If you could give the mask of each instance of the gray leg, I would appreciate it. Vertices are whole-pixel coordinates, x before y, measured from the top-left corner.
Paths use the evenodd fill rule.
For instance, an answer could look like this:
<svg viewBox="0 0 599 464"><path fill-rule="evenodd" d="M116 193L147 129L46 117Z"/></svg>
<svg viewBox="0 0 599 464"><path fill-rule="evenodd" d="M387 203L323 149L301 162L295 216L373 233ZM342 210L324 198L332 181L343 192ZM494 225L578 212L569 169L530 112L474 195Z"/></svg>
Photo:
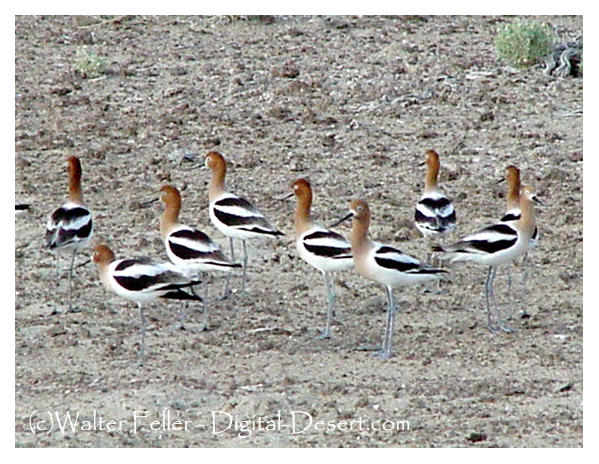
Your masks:
<svg viewBox="0 0 599 464"><path fill-rule="evenodd" d="M208 329L208 307L207 298L208 300L207 291L208 291L207 280L205 277L203 284L204 289L202 301L203 313L202 324L200 328L201 331L204 331ZM192 292L196 296L198 296L196 292L194 287L190 287Z"/></svg>
<svg viewBox="0 0 599 464"><path fill-rule="evenodd" d="M492 288L492 284L494 273L496 266L490 266L487 275L484 286L485 287L485 291L487 310L487 314L488 328L492 333L497 331L493 324L492 312L491 307L494 303L494 296Z"/></svg>
<svg viewBox="0 0 599 464"><path fill-rule="evenodd" d="M60 252L56 251L55 268L55 283L57 290L59 287L60 282L59 273L59 253ZM58 306L56 302L56 299L54 299L54 307L52 313L51 311L51 315L54 315L59 314Z"/></svg>
<svg viewBox="0 0 599 464"><path fill-rule="evenodd" d="M528 266L528 254L527 252L524 256L523 261L523 269L522 280L523 292L526 293L527 291ZM527 311L527 300L528 299L524 298L524 306L521 312L521 317L524 318L530 317L530 316Z"/></svg>
<svg viewBox="0 0 599 464"><path fill-rule="evenodd" d="M388 307L387 316L386 327L383 345L381 353L383 359L386 360L390 358L391 354L394 325L395 305L393 295L393 289L390 287L386 287L386 289L388 300Z"/></svg>
<svg viewBox="0 0 599 464"><path fill-rule="evenodd" d="M139 362L140 366L144 366L145 351L145 347L146 325L146 320L143 307L140 302L138 304L140 310L141 322L141 341L139 357Z"/></svg>
<svg viewBox="0 0 599 464"><path fill-rule="evenodd" d="M72 277L75 258L76 250L74 250L72 256L71 262L69 270L69 285L68 296L69 308L68 312L77 312L77 311L73 309L72 302Z"/></svg>
<svg viewBox="0 0 599 464"><path fill-rule="evenodd" d="M246 241L242 239L243 249L243 267L242 288L242 294L246 293L245 292L246 279L248 262L248 257L246 245Z"/></svg>
<svg viewBox="0 0 599 464"><path fill-rule="evenodd" d="M321 335L316 338L320 339L329 339L331 336L331 328L334 306L336 296L334 292L334 284L331 273L323 272L323 276L324 276L327 294L328 304L327 318L326 327L324 331Z"/></svg>
<svg viewBox="0 0 599 464"><path fill-rule="evenodd" d="M507 289L509 301L509 305L510 309L506 317L506 320L511 320L512 317L514 304L513 303L512 283L511 270L511 263L506 264L507 280Z"/></svg>
<svg viewBox="0 0 599 464"><path fill-rule="evenodd" d="M225 285L221 299L227 299L230 295L230 290L229 288L232 272L228 272L225 281ZM231 262L235 262L234 240L232 237L229 237L230 248L231 254Z"/></svg>

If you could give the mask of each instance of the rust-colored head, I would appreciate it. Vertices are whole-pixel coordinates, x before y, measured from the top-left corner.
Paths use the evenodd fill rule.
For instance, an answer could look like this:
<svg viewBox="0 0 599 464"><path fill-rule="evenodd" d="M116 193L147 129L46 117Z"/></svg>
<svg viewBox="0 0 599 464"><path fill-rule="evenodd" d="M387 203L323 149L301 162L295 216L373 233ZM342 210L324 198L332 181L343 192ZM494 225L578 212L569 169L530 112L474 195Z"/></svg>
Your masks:
<svg viewBox="0 0 599 464"><path fill-rule="evenodd" d="M181 196L179 190L175 187L171 185L163 185L160 190L160 200L167 206L174 206L179 205L180 207L181 201Z"/></svg>
<svg viewBox="0 0 599 464"><path fill-rule="evenodd" d="M209 198L211 202L225 191L226 162L223 156L218 152L212 151L207 154L205 160L205 164L212 172L212 178L209 185Z"/></svg>
<svg viewBox="0 0 599 464"><path fill-rule="evenodd" d="M206 155L205 162L206 166L213 171L219 170L226 171L226 161L222 154L215 151L211 151Z"/></svg>
<svg viewBox="0 0 599 464"><path fill-rule="evenodd" d="M506 168L506 179L510 185L512 184L517 185L519 189L520 187L520 172L518 168L513 165L511 165Z"/></svg>
<svg viewBox="0 0 599 464"><path fill-rule="evenodd" d="M436 166L438 169L439 163L439 157L438 153L434 150L430 149L426 151L426 162L427 166L432 167Z"/></svg>
<svg viewBox="0 0 599 464"><path fill-rule="evenodd" d="M104 266L110 264L115 259L115 255L107 245L101 244L94 246L92 256L93 262L100 266Z"/></svg>
<svg viewBox="0 0 599 464"><path fill-rule="evenodd" d="M296 234L300 235L308 229L311 225L310 212L312 201L312 192L310 184L308 180L301 177L292 183L293 193L289 195L295 194L297 198L297 205L295 215Z"/></svg>
<svg viewBox="0 0 599 464"><path fill-rule="evenodd" d="M359 199L352 199L350 203L350 210L352 214L353 218L360 220L370 219L370 210L368 204L365 200Z"/></svg>
<svg viewBox="0 0 599 464"><path fill-rule="evenodd" d="M292 187L295 195L299 198L311 198L312 194L311 186L309 181L304 178L300 178L293 182Z"/></svg>
<svg viewBox="0 0 599 464"><path fill-rule="evenodd" d="M506 179L508 183L508 189L506 198L507 200L507 205L508 209L518 207L521 188L520 173L519 169L512 165L511 165L506 168Z"/></svg>
<svg viewBox="0 0 599 464"><path fill-rule="evenodd" d="M425 189L428 190L436 188L438 179L438 175L440 167L439 154L434 150L430 149L426 151L426 160L427 170L425 180Z"/></svg>
<svg viewBox="0 0 599 464"><path fill-rule="evenodd" d="M67 161L68 162L67 169L68 174L69 178L69 198L71 202L78 203L83 203L83 196L81 186L81 181L82 171L80 159L75 156L70 156Z"/></svg>
<svg viewBox="0 0 599 464"><path fill-rule="evenodd" d="M181 196L179 190L175 187L171 185L163 185L160 190L160 199L164 205L164 211L160 219L160 231L163 238L177 225L179 218L181 207Z"/></svg>
<svg viewBox="0 0 599 464"><path fill-rule="evenodd" d="M74 156L70 156L67 161L68 162L68 166L67 170L70 177L76 177L80 178L82 172L81 163L78 157Z"/></svg>

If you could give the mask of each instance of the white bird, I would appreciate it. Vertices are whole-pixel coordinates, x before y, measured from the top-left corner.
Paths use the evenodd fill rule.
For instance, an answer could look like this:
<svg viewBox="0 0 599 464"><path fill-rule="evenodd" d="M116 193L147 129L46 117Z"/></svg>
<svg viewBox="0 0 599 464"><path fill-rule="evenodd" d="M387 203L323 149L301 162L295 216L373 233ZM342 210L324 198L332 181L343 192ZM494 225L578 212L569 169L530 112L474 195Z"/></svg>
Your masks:
<svg viewBox="0 0 599 464"><path fill-rule="evenodd" d="M440 278L447 271L429 266L391 246L378 243L369 238L369 230L371 215L369 207L365 200L355 199L350 202L350 213L334 225L351 217L353 218L351 241L351 246L356 270L359 274L384 286L386 290L388 301L387 319L385 333L382 348L379 353L386 361L391 355L395 307L393 295L393 288L433 281Z"/></svg>
<svg viewBox="0 0 599 464"><path fill-rule="evenodd" d="M506 197L507 207L506 212L502 217L500 221L509 223L510 222L519 220L521 216L520 201L520 194L521 186L520 171L512 165L507 167L506 172L506 179L508 183L508 189ZM527 288L528 266L528 250L524 255L522 265L523 269L522 274L522 285L525 290ZM530 242L529 250L536 246L538 242L538 227L536 224ZM507 266L508 280L508 292L511 292L511 279L510 266ZM525 306L521 313L521 318L529 317Z"/></svg>
<svg viewBox="0 0 599 464"><path fill-rule="evenodd" d="M181 196L179 190L171 185L166 185L161 188L160 200L164 203L165 208L160 220L160 230L169 259L191 278L199 278L199 273L222 272L230 272L235 268L240 268L241 264L231 262L207 234L197 229L179 223L179 218L181 207ZM207 326L208 310L205 290L203 299L204 307L204 317L201 329L205 330Z"/></svg>
<svg viewBox="0 0 599 464"><path fill-rule="evenodd" d="M226 161L220 153L212 151L206 155L205 164L212 172L212 177L209 186L209 213L211 221L219 231L229 238L231 250L231 259L235 261L233 239L241 239L243 246L243 266L242 293L245 293L246 276L248 260L246 241L261 237L270 237L284 235L280 231L276 230L259 210L258 210L246 200L226 191L225 183L226 167ZM227 277L223 298L228 296L229 275Z"/></svg>
<svg viewBox="0 0 599 464"><path fill-rule="evenodd" d="M75 257L76 252L89 244L93 233L93 223L91 211L84 205L81 184L82 170L80 160L72 155L68 160L69 191L68 201L52 213L46 225L45 247L56 252L56 280L58 286L59 258L59 252L72 252L69 274L69 291L68 295L69 305L69 312L74 312L72 304L72 276ZM58 313L56 307L52 314Z"/></svg>
<svg viewBox="0 0 599 464"><path fill-rule="evenodd" d="M498 265L506 264L526 253L530 247L530 243L536 226L533 204L535 197L530 188L525 187L520 191L520 205L521 215L518 220L506 222L500 222L484 228L473 234L468 236L453 244L446 246L436 246L434 250L446 254L441 258L451 263L462 262L472 262L489 266L485 286L488 328L495 333L498 329L508 332L514 331L501 319L495 300L493 282ZM492 319L492 307L494 307L498 326L494 325Z"/></svg>
<svg viewBox="0 0 599 464"><path fill-rule="evenodd" d="M332 273L353 268L353 260L350 243L340 234L316 224L311 218L312 191L309 181L303 178L296 180L293 184L293 189L297 199L297 205L295 215L296 247L301 258L317 269L323 274L327 291L328 309L326 327L319 338L331 338L331 326L336 298Z"/></svg>
<svg viewBox="0 0 599 464"><path fill-rule="evenodd" d="M146 323L143 305L161 298L166 299L202 301L201 297L193 293L188 293L183 290L189 288L200 282L192 280L178 267L170 263L157 263L147 258L132 258L115 260L115 255L109 247L101 244L94 247L92 259L98 268L101 281L105 288L126 299L136 302L140 310L141 320L141 330L140 363L143 364L144 358Z"/></svg>
<svg viewBox="0 0 599 464"><path fill-rule="evenodd" d="M425 185L423 194L415 207L415 224L419 231L427 238L437 238L449 233L455 229L456 225L456 214L452 203L444 193L438 188L438 177L440 166L439 155L433 150L428 150L426 161L427 168L425 180Z"/></svg>

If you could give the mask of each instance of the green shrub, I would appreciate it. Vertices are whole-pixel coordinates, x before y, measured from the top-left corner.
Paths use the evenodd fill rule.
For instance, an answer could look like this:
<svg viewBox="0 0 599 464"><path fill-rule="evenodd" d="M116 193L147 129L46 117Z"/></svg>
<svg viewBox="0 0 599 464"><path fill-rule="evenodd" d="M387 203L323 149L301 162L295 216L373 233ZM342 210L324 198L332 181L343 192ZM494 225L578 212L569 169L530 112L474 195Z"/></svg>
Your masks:
<svg viewBox="0 0 599 464"><path fill-rule="evenodd" d="M496 50L498 57L510 65L517 67L524 67L534 65L540 61L551 52L554 40L552 32L548 26L535 21L529 21L517 19L510 23L499 27L495 42Z"/></svg>
<svg viewBox="0 0 599 464"><path fill-rule="evenodd" d="M77 55L75 65L75 71L84 78L95 78L104 74L106 69L106 61L100 57L93 51L88 49L86 46L77 50Z"/></svg>

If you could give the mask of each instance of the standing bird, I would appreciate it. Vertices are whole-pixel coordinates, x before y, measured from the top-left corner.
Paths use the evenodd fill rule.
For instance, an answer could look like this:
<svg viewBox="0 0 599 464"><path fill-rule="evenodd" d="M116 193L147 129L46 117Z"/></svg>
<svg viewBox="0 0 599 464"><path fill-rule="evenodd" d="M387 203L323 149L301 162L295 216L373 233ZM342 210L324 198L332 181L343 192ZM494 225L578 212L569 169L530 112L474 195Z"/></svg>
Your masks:
<svg viewBox="0 0 599 464"><path fill-rule="evenodd" d="M97 265L101 280L105 288L126 299L135 301L140 309L141 326L140 365L144 363L146 320L143 305L159 298L169 299L202 301L201 297L194 294L186 293L183 289L192 287L200 282L192 280L176 266L170 263L156 263L147 258L136 258L115 260L115 255L107 245L96 245L93 250L93 261Z"/></svg>
<svg viewBox="0 0 599 464"><path fill-rule="evenodd" d="M312 201L312 190L308 180L302 178L293 182L293 192L297 198L297 205L295 217L296 247L301 258L317 269L323 274L327 291L328 305L326 328L318 338L327 339L331 337L331 326L334 308L335 298L334 282L332 276L332 272L348 270L353 267L353 261L350 243L344 237L313 222L310 212Z"/></svg>
<svg viewBox="0 0 599 464"><path fill-rule="evenodd" d="M217 271L231 272L234 268L242 267L239 263L232 263L206 233L179 223L179 216L181 208L181 196L179 190L171 185L166 185L161 188L160 198L164 205L164 211L160 219L160 232L165 244L167 254L170 260L187 274L191 278L198 278L200 273L207 273ZM201 330L206 330L207 324L208 310L206 300L206 292L204 292L204 317ZM195 293L192 286L191 290Z"/></svg>
<svg viewBox="0 0 599 464"><path fill-rule="evenodd" d="M453 231L456 226L456 215L452 203L442 191L438 188L438 177L440 166L439 155L432 149L427 151L426 163L427 167L424 191L415 208L415 225L425 238L438 238Z"/></svg>
<svg viewBox="0 0 599 464"><path fill-rule="evenodd" d="M69 291L68 295L69 305L69 312L75 312L72 303L72 276L75 257L76 252L89 244L93 231L92 215L89 209L84 206L81 184L81 178L82 172L80 160L72 155L68 160L69 192L67 202L52 213L46 225L45 247L56 252L56 281L58 286L59 278L59 253L65 251L72 252L71 262L69 270ZM58 314L56 307L52 314Z"/></svg>
<svg viewBox="0 0 599 464"><path fill-rule="evenodd" d="M350 211L348 215L338 221L335 225L353 216L351 243L356 271L361 275L384 286L386 290L388 301L387 319L385 333L382 348L379 353L386 361L391 355L395 307L393 295L394 288L431 281L440 278L441 274L446 273L445 270L434 268L427 265L393 247L375 242L369 238L369 230L371 215L367 201L355 199L350 202Z"/></svg>
<svg viewBox="0 0 599 464"><path fill-rule="evenodd" d="M426 153L426 171L424 192L416 205L414 219L416 227L426 239L429 246L433 245L432 241L434 240L438 243L441 237L452 232L456 226L456 214L452 203L442 191L438 188L438 178L440 167L439 156L436 151L429 149ZM440 280L437 280L437 292L439 292ZM431 263L434 257L434 252L430 257Z"/></svg>
<svg viewBox="0 0 599 464"><path fill-rule="evenodd" d="M509 222L519 220L521 216L520 201L521 180L519 169L512 165L506 168L506 179L508 183L508 189L506 197L507 207L506 212L500 221L509 223ZM526 289L528 270L527 272L528 251L524 254L523 263L523 273L522 284L524 289ZM538 228L536 224L530 242L530 249L536 246L538 242ZM510 266L507 267L508 279L508 292L511 292L511 279ZM529 317L525 307L520 316L524 318Z"/></svg>
<svg viewBox="0 0 599 464"><path fill-rule="evenodd" d="M245 293L246 276L248 260L246 245L246 240L261 237L284 235L272 226L262 213L253 206L246 200L226 191L225 183L226 167L226 161L220 153L212 151L206 155L205 164L212 172L212 177L209 184L209 213L211 221L218 230L230 239L231 259L235 261L233 238L241 239L243 246L243 268L242 293ZM228 274L223 297L229 296L229 276Z"/></svg>
<svg viewBox="0 0 599 464"><path fill-rule="evenodd" d="M493 282L498 265L507 264L526 253L530 246L532 236L536 227L533 203L535 197L530 188L526 187L521 190L519 200L521 214L519 219L507 222L500 222L482 229L453 244L446 246L436 246L434 250L445 254L442 259L447 260L451 263L458 262L472 262L489 266L485 286L488 328L493 332L500 330L507 332L514 331L501 319L495 300ZM492 323L492 307L494 307L497 326Z"/></svg>

